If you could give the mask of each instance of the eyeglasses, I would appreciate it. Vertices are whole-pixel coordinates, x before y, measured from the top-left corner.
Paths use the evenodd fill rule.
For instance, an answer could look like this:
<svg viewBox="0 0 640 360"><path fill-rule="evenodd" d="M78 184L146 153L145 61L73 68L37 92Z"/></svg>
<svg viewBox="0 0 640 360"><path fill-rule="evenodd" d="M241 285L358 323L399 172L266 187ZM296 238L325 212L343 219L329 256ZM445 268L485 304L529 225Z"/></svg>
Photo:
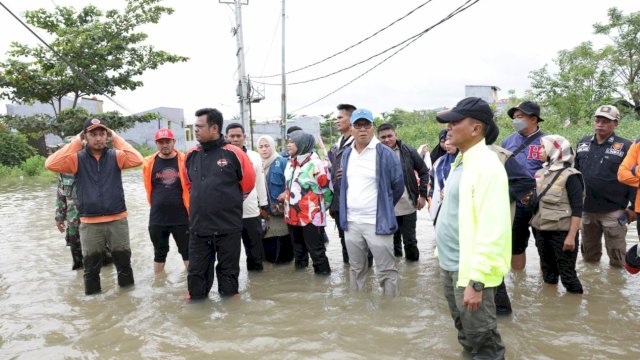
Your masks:
<svg viewBox="0 0 640 360"><path fill-rule="evenodd" d="M371 129L373 125L371 122L364 122L362 123L354 123L353 126L356 129Z"/></svg>

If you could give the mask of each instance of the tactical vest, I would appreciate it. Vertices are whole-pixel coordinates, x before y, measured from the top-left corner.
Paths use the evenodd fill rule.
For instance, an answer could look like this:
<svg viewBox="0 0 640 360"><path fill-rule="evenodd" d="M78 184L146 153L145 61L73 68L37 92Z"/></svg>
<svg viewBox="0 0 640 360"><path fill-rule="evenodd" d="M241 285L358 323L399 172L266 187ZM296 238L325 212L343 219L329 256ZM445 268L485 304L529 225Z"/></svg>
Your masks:
<svg viewBox="0 0 640 360"><path fill-rule="evenodd" d="M114 149L105 149L98 160L90 154L88 149L78 153L78 170L76 176L77 203L80 216L85 217L112 215L126 211L125 199L121 175L121 170L117 163L116 152Z"/></svg>
<svg viewBox="0 0 640 360"><path fill-rule="evenodd" d="M504 166L509 158L513 156L512 152L501 147L493 144L489 145L487 147L497 155L499 160ZM511 200L510 204L511 220L512 226L514 221L516 208L516 202Z"/></svg>
<svg viewBox="0 0 640 360"><path fill-rule="evenodd" d="M531 226L538 230L553 231L568 231L570 228L572 212L566 190L566 183L569 176L581 173L573 167L551 171L545 176L545 169L538 170L535 175L537 184L536 192L539 194L545 190L558 171L563 171L546 193L539 201L539 210L533 217L531 221Z"/></svg>

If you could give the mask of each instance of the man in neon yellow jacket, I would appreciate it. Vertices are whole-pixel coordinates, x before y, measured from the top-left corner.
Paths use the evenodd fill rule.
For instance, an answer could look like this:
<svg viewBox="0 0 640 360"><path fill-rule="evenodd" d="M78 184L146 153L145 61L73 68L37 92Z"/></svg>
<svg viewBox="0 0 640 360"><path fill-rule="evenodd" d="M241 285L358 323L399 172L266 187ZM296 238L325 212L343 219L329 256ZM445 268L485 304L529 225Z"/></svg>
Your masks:
<svg viewBox="0 0 640 360"><path fill-rule="evenodd" d="M465 350L470 352L474 358L504 359L505 350L497 326L494 298L495 288L501 284L503 276L509 271L511 258L511 227L510 204L506 171L496 155L486 146L484 136L489 127L496 126L493 120L493 112L485 101L479 98L470 97L460 101L453 109L437 114L437 121L448 124L448 140L461 151L451 167L443 202L436 226L436 238L442 283L451 314L458 332L458 340Z"/></svg>

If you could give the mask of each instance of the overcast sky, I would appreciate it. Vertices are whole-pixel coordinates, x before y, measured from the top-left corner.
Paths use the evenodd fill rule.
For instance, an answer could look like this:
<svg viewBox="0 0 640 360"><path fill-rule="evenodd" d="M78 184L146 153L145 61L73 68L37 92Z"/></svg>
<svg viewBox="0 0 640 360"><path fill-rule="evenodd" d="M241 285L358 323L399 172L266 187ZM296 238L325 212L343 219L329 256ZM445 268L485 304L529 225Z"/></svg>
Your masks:
<svg viewBox="0 0 640 360"><path fill-rule="evenodd" d="M529 86L528 72L551 62L559 50L572 48L583 41L592 41L599 47L608 41L605 37L593 35L593 23L607 21L606 9L616 6L627 13L640 10L638 0L585 1L581 0L480 0L477 4L430 31L404 50L350 85L342 87L386 57L390 52L349 70L322 80L287 87L287 110L296 114L316 115L334 112L336 104L344 102L371 109L376 114L398 108L409 110L452 106L464 96L464 85L495 85L502 89L498 95L507 98L507 91L513 88L520 97ZM238 80L235 38L230 34L236 20L232 8L215 0L166 0L163 4L175 9L175 13L164 17L159 24L144 27L143 31L149 34L148 42L158 49L189 57L190 62L165 65L142 76L144 86L132 92L119 92L114 98L128 109L122 110L105 98L105 110L117 110L125 114L163 106L184 108L186 121L192 121L195 110L202 107L217 107L228 119L240 112L235 91ZM340 51L370 35L426 1L422 0L383 1L373 0L286 0L286 71L302 67ZM281 69L281 0L250 0L242 9L247 74L257 81L281 83L280 77L258 80L258 76L279 74ZM433 25L466 1L462 0L432 0L429 4L374 38L322 64L287 76L288 83L315 78L353 64L394 45ZM79 8L91 3L103 9L124 8L123 0L0 0L10 9L21 16L26 9L53 8L54 4ZM36 44L37 40L4 10L0 7L0 58L4 58L11 41ZM266 99L251 108L257 121L280 118L281 86L266 86ZM299 109L339 88L338 92L313 105ZM3 101L0 113L7 112Z"/></svg>

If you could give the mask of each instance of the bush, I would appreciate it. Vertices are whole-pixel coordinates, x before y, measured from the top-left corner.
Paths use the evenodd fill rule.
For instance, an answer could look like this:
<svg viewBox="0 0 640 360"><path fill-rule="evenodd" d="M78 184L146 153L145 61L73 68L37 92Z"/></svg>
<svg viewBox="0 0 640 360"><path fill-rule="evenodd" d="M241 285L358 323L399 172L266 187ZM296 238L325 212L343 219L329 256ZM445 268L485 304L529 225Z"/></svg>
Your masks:
<svg viewBox="0 0 640 360"><path fill-rule="evenodd" d="M22 170L18 167L11 167L3 165L0 165L0 177L18 177L22 175L24 175L23 174Z"/></svg>
<svg viewBox="0 0 640 360"><path fill-rule="evenodd" d="M153 154L157 151L156 149L152 149L145 145L134 145L134 148L139 151L142 155L144 157L146 157Z"/></svg>
<svg viewBox="0 0 640 360"><path fill-rule="evenodd" d="M16 167L21 165L28 158L36 154L35 149L28 144L26 138L22 135L14 133L7 130L0 129L0 165L11 167Z"/></svg>
<svg viewBox="0 0 640 360"><path fill-rule="evenodd" d="M22 165L22 170L26 176L36 176L41 174L45 168L44 169L44 164L46 159L41 156L37 155L29 158L25 160L25 161Z"/></svg>

